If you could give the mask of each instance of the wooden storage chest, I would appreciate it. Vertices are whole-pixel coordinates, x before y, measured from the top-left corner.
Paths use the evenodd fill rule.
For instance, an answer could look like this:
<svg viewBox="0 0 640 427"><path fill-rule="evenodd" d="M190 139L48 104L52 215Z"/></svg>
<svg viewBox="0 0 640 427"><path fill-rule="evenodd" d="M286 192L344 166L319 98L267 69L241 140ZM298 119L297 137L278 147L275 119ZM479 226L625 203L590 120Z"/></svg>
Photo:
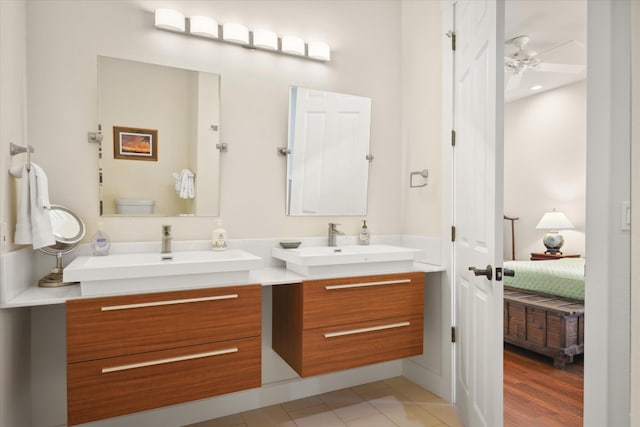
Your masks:
<svg viewBox="0 0 640 427"><path fill-rule="evenodd" d="M558 368L564 368L565 364L573 362L573 356L584 353L584 302L522 291L513 288L505 287L504 292L504 341L553 358L554 366Z"/></svg>

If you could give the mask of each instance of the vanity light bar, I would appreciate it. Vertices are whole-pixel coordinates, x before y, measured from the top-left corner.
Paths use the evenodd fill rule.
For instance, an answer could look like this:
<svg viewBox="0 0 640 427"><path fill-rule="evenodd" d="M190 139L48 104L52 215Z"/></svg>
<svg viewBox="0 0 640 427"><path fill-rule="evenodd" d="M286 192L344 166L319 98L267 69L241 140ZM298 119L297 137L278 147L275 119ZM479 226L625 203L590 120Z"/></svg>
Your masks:
<svg viewBox="0 0 640 427"><path fill-rule="evenodd" d="M299 37L290 35L279 38L274 32L263 29L252 31L242 24L236 23L227 23L220 25L213 19L203 16L190 16L189 21L189 28L187 33L186 26L186 17L181 13L173 9L159 8L155 10L155 26L159 29L166 30L238 44L245 47L270 51L320 61L329 61L331 57L331 50L327 42L315 41L307 43Z"/></svg>

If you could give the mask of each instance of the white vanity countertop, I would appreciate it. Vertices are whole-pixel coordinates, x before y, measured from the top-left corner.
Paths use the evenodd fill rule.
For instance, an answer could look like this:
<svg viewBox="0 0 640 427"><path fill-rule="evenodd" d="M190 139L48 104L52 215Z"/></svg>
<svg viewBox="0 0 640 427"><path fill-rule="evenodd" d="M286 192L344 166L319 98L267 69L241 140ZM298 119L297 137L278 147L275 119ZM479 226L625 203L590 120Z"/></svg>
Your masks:
<svg viewBox="0 0 640 427"><path fill-rule="evenodd" d="M44 305L63 304L68 300L82 298L100 297L102 295L96 295L82 296L80 290L80 284L56 288L45 288L34 286L29 287L24 291L2 305L2 308L23 307ZM309 278L303 276L290 271L283 267L269 267L250 271L250 278L248 284L254 284L258 283L264 286L268 286L298 283ZM445 270L443 267L436 265L419 262L415 262L413 266L413 271L419 271L427 273L441 272ZM344 277L342 274L337 276L315 277L312 279L326 279L340 277ZM118 293L117 295L137 294L142 292L133 289L130 293ZM191 289L188 287L182 287L178 289L164 290L154 292L160 292ZM115 294L103 296L117 296Z"/></svg>
<svg viewBox="0 0 640 427"><path fill-rule="evenodd" d="M57 304L63 304L70 299L98 297L82 295L79 284L57 288L43 288L36 286L37 279L50 271L51 265L50 257L28 248L0 255L0 308L22 307ZM271 257L272 248L279 246L280 238L274 239L241 239L229 241L229 248L242 249L263 259L264 263L262 268L254 266L249 271L248 281L237 284L261 284L265 286L299 283L304 280L337 278L350 276L343 274L326 275L309 278L285 269L285 263ZM434 273L444 271L443 267L437 265L440 260L440 239L417 236L408 236L391 235L387 236L375 236L376 243L425 249L425 255L421 262L414 262L412 268L394 272L420 271L427 273ZM116 254L160 251L160 242L124 242L112 244L112 252ZM210 241L175 241L175 251L198 251L210 248ZM297 238L305 245L320 246L325 243L326 237ZM81 244L73 255L89 255L91 252L89 244ZM356 236L339 236L340 244L357 244ZM113 294L122 295L142 293L138 288L130 291L124 290ZM156 292L192 289L187 285L178 286L174 289L163 289ZM155 292L149 289L142 292Z"/></svg>

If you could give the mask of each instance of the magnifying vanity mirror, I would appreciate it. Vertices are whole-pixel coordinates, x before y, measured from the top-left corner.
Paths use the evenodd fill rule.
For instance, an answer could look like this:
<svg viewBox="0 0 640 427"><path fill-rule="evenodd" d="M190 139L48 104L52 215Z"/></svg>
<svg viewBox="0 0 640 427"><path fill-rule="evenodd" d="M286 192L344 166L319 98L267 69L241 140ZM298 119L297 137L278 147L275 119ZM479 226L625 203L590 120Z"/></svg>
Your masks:
<svg viewBox="0 0 640 427"><path fill-rule="evenodd" d="M371 102L370 98L317 90L300 87L291 87L289 109L289 152L287 172L287 214L292 216L333 215L366 215L367 209Z"/></svg>
<svg viewBox="0 0 640 427"><path fill-rule="evenodd" d="M98 56L98 102L99 120L103 135L100 160L100 215L217 216L219 212L219 166L220 76L215 74L107 57Z"/></svg>
<svg viewBox="0 0 640 427"><path fill-rule="evenodd" d="M39 249L43 252L56 257L56 267L47 275L39 280L39 286L44 287L57 287L75 284L75 282L63 282L63 275L62 256L74 250L85 235L86 230L85 225L81 219L74 213L68 209L62 206L52 205L49 212L54 236L56 243Z"/></svg>

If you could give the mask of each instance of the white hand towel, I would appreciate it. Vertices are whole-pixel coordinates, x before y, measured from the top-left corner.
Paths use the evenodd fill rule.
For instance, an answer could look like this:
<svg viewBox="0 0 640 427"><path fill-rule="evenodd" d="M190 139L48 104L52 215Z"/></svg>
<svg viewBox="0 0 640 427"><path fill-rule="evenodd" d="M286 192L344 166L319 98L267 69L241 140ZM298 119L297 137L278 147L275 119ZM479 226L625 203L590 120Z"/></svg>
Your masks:
<svg viewBox="0 0 640 427"><path fill-rule="evenodd" d="M178 195L179 195L180 191L181 183L180 175L178 173L174 172L172 173L175 183L175 190Z"/></svg>
<svg viewBox="0 0 640 427"><path fill-rule="evenodd" d="M12 168L11 170L11 174L17 177L22 177L20 191L18 195L16 228L15 233L14 240L16 244L21 245L32 244L30 202L29 170L28 172L25 164L19 171Z"/></svg>
<svg viewBox="0 0 640 427"><path fill-rule="evenodd" d="M53 233L50 215L50 203L48 193L48 180L46 174L38 165L31 163L30 170L26 170L27 166L25 165L21 175L23 180L20 194L18 202L18 216L16 225L15 244L32 244L33 248L37 249L55 244L55 238Z"/></svg>
<svg viewBox="0 0 640 427"><path fill-rule="evenodd" d="M32 162L29 174L31 206L31 215L33 247L35 249L55 244L56 242L53 231L50 213L51 204L50 203L48 189L48 179L43 169Z"/></svg>
<svg viewBox="0 0 640 427"><path fill-rule="evenodd" d="M179 197L183 199L193 199L195 196L195 175L191 171L187 169L183 169L177 177L176 180L176 190ZM176 175L174 173L174 178Z"/></svg>

